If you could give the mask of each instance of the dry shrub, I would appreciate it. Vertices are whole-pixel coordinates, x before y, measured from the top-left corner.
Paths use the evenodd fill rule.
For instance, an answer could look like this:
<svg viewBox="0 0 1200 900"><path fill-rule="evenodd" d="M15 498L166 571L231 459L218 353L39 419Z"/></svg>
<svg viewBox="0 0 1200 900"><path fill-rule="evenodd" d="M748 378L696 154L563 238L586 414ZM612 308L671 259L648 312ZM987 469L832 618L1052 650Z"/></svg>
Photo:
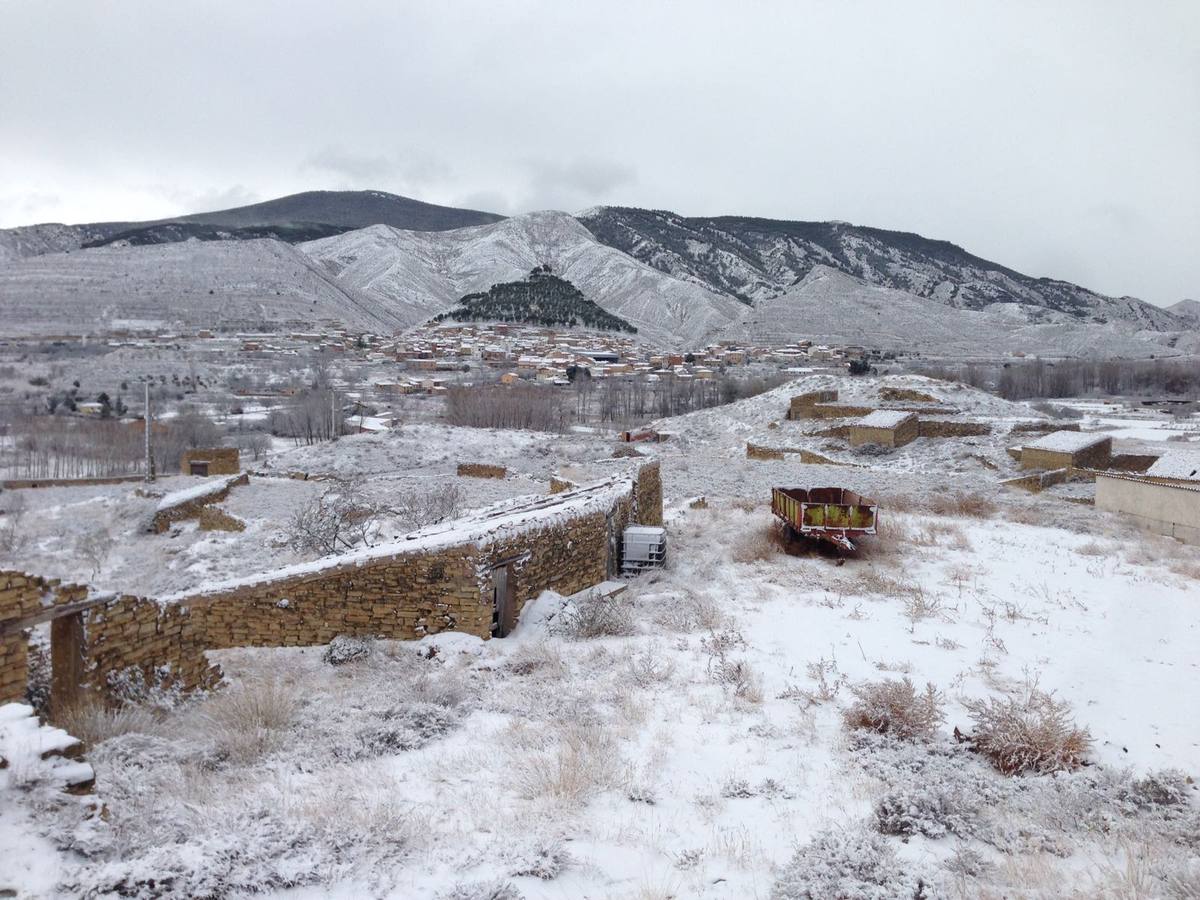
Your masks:
<svg viewBox="0 0 1200 900"><path fill-rule="evenodd" d="M756 529L745 532L737 538L731 552L732 561L739 563L753 563L773 558L785 549L785 540L780 530L772 523L766 523Z"/></svg>
<svg viewBox="0 0 1200 900"><path fill-rule="evenodd" d="M551 628L555 633L572 640L583 640L611 636L627 636L634 633L633 605L626 598L590 595L568 605L554 620Z"/></svg>
<svg viewBox="0 0 1200 900"><path fill-rule="evenodd" d="M582 802L616 783L620 761L615 738L601 725L575 725L565 728L558 748L550 753L539 753L523 756L516 764L513 775L515 787L520 795L531 800L547 798L574 803Z"/></svg>
<svg viewBox="0 0 1200 900"><path fill-rule="evenodd" d="M130 733L151 733L155 730L156 718L149 709L137 705L107 706L94 696L86 696L54 715L54 724L90 747L111 738Z"/></svg>
<svg viewBox="0 0 1200 900"><path fill-rule="evenodd" d="M925 507L928 511L940 515L980 519L992 517L998 511L998 505L992 498L976 493L958 493L936 494L932 493L927 496Z"/></svg>
<svg viewBox="0 0 1200 900"><path fill-rule="evenodd" d="M990 760L1000 772L1010 775L1029 773L1041 774L1078 769L1083 763L1092 743L1090 734L1076 725L1072 717L1070 705L1039 689L1034 682L1018 696L965 701L964 705L974 721L974 729L970 739L975 749Z"/></svg>
<svg viewBox="0 0 1200 900"><path fill-rule="evenodd" d="M273 678L268 678L243 684L215 695L206 705L202 715L215 731L218 745L223 752L233 758L247 760L257 757L280 745L297 712L298 700L295 689Z"/></svg>
<svg viewBox="0 0 1200 900"><path fill-rule="evenodd" d="M941 695L931 683L926 684L925 692L918 694L911 680L906 677L899 681L888 680L865 683L851 688L857 700L844 714L845 725L851 729L862 729L906 740L926 740L931 739L944 718Z"/></svg>

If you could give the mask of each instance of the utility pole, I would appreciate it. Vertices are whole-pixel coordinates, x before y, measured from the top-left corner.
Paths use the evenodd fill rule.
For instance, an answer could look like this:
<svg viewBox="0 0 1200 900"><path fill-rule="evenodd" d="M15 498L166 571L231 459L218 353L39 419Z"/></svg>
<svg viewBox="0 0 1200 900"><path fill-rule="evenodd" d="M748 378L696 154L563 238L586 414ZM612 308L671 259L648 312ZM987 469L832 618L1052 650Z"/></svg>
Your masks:
<svg viewBox="0 0 1200 900"><path fill-rule="evenodd" d="M331 440L337 440L339 430L338 423L336 393L331 387Z"/></svg>
<svg viewBox="0 0 1200 900"><path fill-rule="evenodd" d="M144 427L145 433L144 437L145 455L145 482L151 482L156 481L152 451L152 417L150 401L150 383L148 379L144 385Z"/></svg>

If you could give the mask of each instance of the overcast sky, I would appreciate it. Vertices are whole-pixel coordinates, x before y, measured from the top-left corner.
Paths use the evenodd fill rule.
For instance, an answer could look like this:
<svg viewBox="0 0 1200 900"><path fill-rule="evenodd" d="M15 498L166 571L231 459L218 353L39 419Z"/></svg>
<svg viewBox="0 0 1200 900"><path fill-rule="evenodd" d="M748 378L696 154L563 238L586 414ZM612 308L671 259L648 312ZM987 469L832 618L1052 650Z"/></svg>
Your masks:
<svg viewBox="0 0 1200 900"><path fill-rule="evenodd" d="M739 214L796 219L839 219L942 238L1029 274L1064 278L1109 294L1132 294L1162 305L1200 294L1200 1L1010 0L759 2L352 2L0 0L0 227L35 222L145 219L220 208L314 188L377 188L433 202L513 213L548 207L575 211L601 203L669 208L684 214Z"/></svg>

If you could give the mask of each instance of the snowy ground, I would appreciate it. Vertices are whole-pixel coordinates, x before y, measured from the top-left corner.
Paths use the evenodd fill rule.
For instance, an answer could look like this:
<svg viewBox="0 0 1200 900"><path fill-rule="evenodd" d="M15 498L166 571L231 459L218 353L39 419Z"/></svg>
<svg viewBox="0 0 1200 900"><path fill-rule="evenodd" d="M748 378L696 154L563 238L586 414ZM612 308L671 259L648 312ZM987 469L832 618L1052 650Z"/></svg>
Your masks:
<svg viewBox="0 0 1200 900"><path fill-rule="evenodd" d="M71 848L49 859L66 893L141 891L182 897L297 886L287 897L431 897L463 885L465 897L767 897L797 848L832 828L842 840L869 840L877 803L899 791L931 831L949 820L960 836L888 838L903 878L922 876L935 897L1169 897L1165 877L1185 877L1199 824L1194 786L1185 787L1184 806L1139 807L1129 800L1135 779L1167 768L1200 773L1200 724L1185 710L1198 676L1200 554L1122 531L1090 535L1000 520L895 514L867 554L840 567L823 555L781 553L765 509L722 505L675 514L668 569L632 581L604 631L628 632L582 638L553 594L529 607L513 639L483 643L457 634L373 647L367 658L336 667L322 661L323 648L227 651L219 656L234 687L210 699L156 714L131 711L90 754L110 819L80 821L79 805L36 794L47 839ZM952 727L972 728L962 701L1018 692L1032 679L1067 702L1094 739L1090 769L1061 776L1003 777L949 740ZM946 720L929 743L865 742L841 723L855 683L907 676L944 693ZM1147 891L1121 894L1128 848L1137 848ZM926 794L943 788L962 808L929 812ZM510 895L465 890L508 883ZM980 876L952 874L968 860Z"/></svg>
<svg viewBox="0 0 1200 900"><path fill-rule="evenodd" d="M87 739L107 818L35 781L0 798L0 837L23 852L0 859L0 889L12 884L33 896L233 897L256 893L292 898L803 898L1195 898L1200 890L1199 726L1193 710L1200 668L1200 550L1134 531L1114 516L1051 497L999 492L995 482L1008 473L1002 434L979 442L923 441L855 468L746 460L744 442L780 419L795 385L742 403L660 423L673 439L639 449L663 461L671 555L666 568L629 582L624 595L599 603L547 595L527 607L513 637L489 643L455 634L369 646L367 656L334 667L322 648L235 650L217 654L231 684L204 699L157 697L114 714L81 713L65 725ZM366 472L382 491L394 478L449 477L458 458L503 462L514 473L505 482L479 482L481 493L542 485L552 470L585 465L613 448L606 435L473 435L438 425L296 451L270 460L275 471ZM1070 774L1004 776L952 735L978 733L972 701L1027 696L1033 684L1069 705L1069 719L1090 733L1087 766ZM843 565L824 553L778 541L765 505L771 484L845 484L883 499L881 532ZM944 717L913 742L848 728L843 718L867 683L906 678L939 691ZM221 507L250 521L283 513L282 491L318 491L320 483L254 477ZM964 389L956 399L973 414L1018 419L1030 411ZM185 531L175 538L184 559L200 541ZM692 509L685 500L703 493L710 504ZM59 519L91 515L84 504ZM866 378L851 390L878 389Z"/></svg>

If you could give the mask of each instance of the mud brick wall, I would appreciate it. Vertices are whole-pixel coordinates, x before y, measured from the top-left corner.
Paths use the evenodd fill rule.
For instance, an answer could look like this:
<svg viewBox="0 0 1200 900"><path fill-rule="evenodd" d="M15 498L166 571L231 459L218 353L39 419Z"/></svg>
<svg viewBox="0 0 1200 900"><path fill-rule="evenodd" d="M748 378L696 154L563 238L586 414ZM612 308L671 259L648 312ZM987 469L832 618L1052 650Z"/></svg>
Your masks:
<svg viewBox="0 0 1200 900"><path fill-rule="evenodd" d="M1095 445L1073 453L1069 452L1043 450L1026 447L1022 450L1020 463L1023 468L1051 469L1066 468L1107 468L1111 455L1111 439L1106 439Z"/></svg>
<svg viewBox="0 0 1200 900"><path fill-rule="evenodd" d="M204 654L211 646L202 620L192 615L187 607L174 604L161 604L156 600L127 595L83 612L86 682L104 693L110 691L112 678L133 669L140 669L150 682L156 670L166 670L168 680L188 690L212 686L220 679L220 669L209 664Z"/></svg>
<svg viewBox="0 0 1200 900"><path fill-rule="evenodd" d="M152 518L151 529L157 533L165 533L174 522L200 517L206 506L223 501L235 486L242 486L249 483L248 475L243 474L240 478L232 481L222 489L206 495L163 509L157 510Z"/></svg>
<svg viewBox="0 0 1200 900"><path fill-rule="evenodd" d="M867 444L874 444L890 447L900 447L912 442L919 436L919 427L917 417L910 416L894 427L875 427L859 425L851 425L849 429L849 443L855 447Z"/></svg>
<svg viewBox="0 0 1200 900"><path fill-rule="evenodd" d="M0 703L17 701L24 702L27 682L28 637L26 631L19 631L0 638ZM40 608L44 581L14 572L5 572L0 575L0 622L8 620L18 620L33 614Z"/></svg>
<svg viewBox="0 0 1200 900"><path fill-rule="evenodd" d="M1035 422L1022 422L1014 424L1010 430L1009 434L1026 433L1047 433L1055 431L1079 431L1081 426L1077 423L1062 423L1051 421L1037 421Z"/></svg>
<svg viewBox="0 0 1200 900"><path fill-rule="evenodd" d="M530 512L531 521L460 541L383 556L335 561L326 567L264 574L262 581L163 601L127 595L100 600L82 612L82 681L107 692L115 676L137 669L151 682L159 671L186 690L213 685L221 675L205 658L205 651L244 646L297 646L327 643L339 634L409 640L453 629L489 638L493 611L493 571L500 566L510 571L517 615L525 603L547 589L570 595L604 580L620 563L610 557L610 535L619 535L628 524L662 524L662 490L658 463L647 463L612 488L611 501L565 510L554 504ZM43 607L50 591L56 604L85 599L88 588L11 573L0 573L0 622L21 619ZM0 698L23 698L27 680L27 633L19 632L0 644Z"/></svg>
<svg viewBox="0 0 1200 900"><path fill-rule="evenodd" d="M987 423L921 419L919 423L919 436L931 438L950 438L989 435L992 431L991 425Z"/></svg>
<svg viewBox="0 0 1200 900"><path fill-rule="evenodd" d="M1108 466L1109 470L1125 472L1144 472L1159 459L1159 455L1143 454L1116 454L1111 457Z"/></svg>
<svg viewBox="0 0 1200 900"><path fill-rule="evenodd" d="M466 477L487 478L495 478L502 479L506 477L507 472L506 467L502 466L480 463L464 463L460 462L457 466L457 475Z"/></svg>
<svg viewBox="0 0 1200 900"><path fill-rule="evenodd" d="M660 464L656 461L642 464L638 471L635 493L637 507L636 518L637 524L659 526L663 524L663 515L662 511L663 501Z"/></svg>
<svg viewBox="0 0 1200 900"><path fill-rule="evenodd" d="M748 442L746 446L746 457L750 459L767 460L782 460L786 457L783 450L765 447Z"/></svg>
<svg viewBox="0 0 1200 900"><path fill-rule="evenodd" d="M826 390L810 392L790 398L787 419L800 419L815 418L812 412L813 407L819 403L833 402L837 400L838 394L836 390Z"/></svg>
<svg viewBox="0 0 1200 900"><path fill-rule="evenodd" d="M208 476L237 474L240 470L240 450L236 448L216 448L194 449L186 451L181 455L181 473L187 475L191 474L191 462L208 462Z"/></svg>
<svg viewBox="0 0 1200 900"><path fill-rule="evenodd" d="M881 400L893 402L906 402L939 403L938 399L926 393L917 390L891 387L885 387L880 389L878 394Z"/></svg>
<svg viewBox="0 0 1200 900"><path fill-rule="evenodd" d="M877 407L856 405L829 404L818 404L812 407L810 418L825 419L850 418L861 418L875 411Z"/></svg>

